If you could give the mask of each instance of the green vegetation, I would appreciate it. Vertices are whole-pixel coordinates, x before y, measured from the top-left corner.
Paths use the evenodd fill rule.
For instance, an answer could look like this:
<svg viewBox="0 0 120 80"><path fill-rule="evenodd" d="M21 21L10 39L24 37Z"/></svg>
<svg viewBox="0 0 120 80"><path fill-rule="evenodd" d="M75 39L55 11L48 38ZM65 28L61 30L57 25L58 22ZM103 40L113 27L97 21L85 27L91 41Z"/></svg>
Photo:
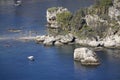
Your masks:
<svg viewBox="0 0 120 80"><path fill-rule="evenodd" d="M74 14L72 19L71 22L71 26L76 28L79 29L83 26L80 24L84 24L84 19L81 18L85 17L86 14L84 9L81 9L79 10Z"/></svg>
<svg viewBox="0 0 120 80"><path fill-rule="evenodd" d="M108 7L113 5L112 0L96 0L95 5L97 7Z"/></svg>
<svg viewBox="0 0 120 80"><path fill-rule="evenodd" d="M100 14L107 14L108 12L108 8L113 5L112 0L96 0L96 2L94 6L95 9L97 9L97 13Z"/></svg>
<svg viewBox="0 0 120 80"><path fill-rule="evenodd" d="M69 29L70 21L72 18L72 13L68 11L62 13L58 13L56 18L59 25L62 26L63 30L65 30Z"/></svg>
<svg viewBox="0 0 120 80"><path fill-rule="evenodd" d="M58 10L58 8L57 7L54 7L46 9L49 11L47 12L53 12Z"/></svg>

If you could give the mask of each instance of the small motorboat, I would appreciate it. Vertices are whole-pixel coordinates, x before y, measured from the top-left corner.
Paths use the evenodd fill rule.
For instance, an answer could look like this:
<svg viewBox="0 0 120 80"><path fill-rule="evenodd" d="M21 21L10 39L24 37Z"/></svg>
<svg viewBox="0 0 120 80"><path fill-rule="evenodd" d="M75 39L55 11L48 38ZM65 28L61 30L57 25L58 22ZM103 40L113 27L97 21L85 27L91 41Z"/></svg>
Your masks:
<svg viewBox="0 0 120 80"><path fill-rule="evenodd" d="M20 6L22 2L21 0L14 0L15 5L14 3L15 6Z"/></svg>
<svg viewBox="0 0 120 80"><path fill-rule="evenodd" d="M27 56L28 60L32 61L36 60L34 58L34 56L28 56L28 58Z"/></svg>

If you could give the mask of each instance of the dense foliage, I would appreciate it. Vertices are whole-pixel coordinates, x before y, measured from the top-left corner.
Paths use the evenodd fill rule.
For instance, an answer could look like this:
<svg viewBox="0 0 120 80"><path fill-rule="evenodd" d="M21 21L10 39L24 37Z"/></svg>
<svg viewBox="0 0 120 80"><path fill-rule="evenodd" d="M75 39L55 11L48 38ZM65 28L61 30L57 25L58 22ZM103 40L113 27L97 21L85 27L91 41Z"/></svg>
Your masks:
<svg viewBox="0 0 120 80"><path fill-rule="evenodd" d="M71 30L80 30L85 23L85 20L81 18L84 17L85 17L86 13L85 15L85 9L81 9L77 11L73 16L72 20L70 21L71 25Z"/></svg>
<svg viewBox="0 0 120 80"><path fill-rule="evenodd" d="M59 25L63 27L62 28L66 30L67 28L68 30L70 23L71 18L72 20L72 13L68 11L64 11L66 12L60 13L57 14L57 18L56 18Z"/></svg>
<svg viewBox="0 0 120 80"><path fill-rule="evenodd" d="M108 7L113 5L112 0L96 0L96 6L101 7Z"/></svg>
<svg viewBox="0 0 120 80"><path fill-rule="evenodd" d="M58 10L58 8L56 7L51 7L53 8L48 8L48 12L53 12Z"/></svg>
<svg viewBox="0 0 120 80"><path fill-rule="evenodd" d="M98 11L97 14L107 14L108 12L108 8L113 5L113 4L112 0L96 0L96 2L94 6L97 10Z"/></svg>

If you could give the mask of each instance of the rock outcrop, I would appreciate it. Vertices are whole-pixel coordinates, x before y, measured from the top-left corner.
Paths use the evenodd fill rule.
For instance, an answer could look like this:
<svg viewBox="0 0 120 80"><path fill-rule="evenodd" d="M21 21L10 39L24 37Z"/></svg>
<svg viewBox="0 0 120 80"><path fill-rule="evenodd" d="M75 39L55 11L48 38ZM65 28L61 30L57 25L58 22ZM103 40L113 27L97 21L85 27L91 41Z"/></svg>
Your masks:
<svg viewBox="0 0 120 80"><path fill-rule="evenodd" d="M112 36L108 36L103 40L105 48L106 47L120 47L120 36L116 35L110 35Z"/></svg>
<svg viewBox="0 0 120 80"><path fill-rule="evenodd" d="M100 64L96 54L95 52L87 48L78 48L74 50L74 60L76 61L80 61L82 65L99 65Z"/></svg>
<svg viewBox="0 0 120 80"><path fill-rule="evenodd" d="M46 36L44 42L43 40L43 44L47 46L51 46L55 44L53 43L57 40L53 37L55 36Z"/></svg>
<svg viewBox="0 0 120 80"><path fill-rule="evenodd" d="M85 18L86 22L88 26L96 27L99 20L99 17L96 15L86 15Z"/></svg>
<svg viewBox="0 0 120 80"><path fill-rule="evenodd" d="M120 0L114 0L113 5L113 6L109 8L109 12L108 15L112 18L110 19L120 20L117 18L120 18Z"/></svg>
<svg viewBox="0 0 120 80"><path fill-rule="evenodd" d="M85 16L85 20L87 24L87 26L93 27L93 28L98 26L100 24L98 23L103 23L107 24L108 22L105 20L104 20L97 15L95 14L91 15L87 15Z"/></svg>
<svg viewBox="0 0 120 80"><path fill-rule="evenodd" d="M71 43L76 44L84 45L88 46L99 47L106 47L110 48L114 47L112 48L119 47L120 47L120 36L118 35L114 35L108 36L101 40L95 41L97 40L85 39L80 39L75 37L71 34L66 35L62 36L64 35L52 36L47 35L37 36L35 40L37 43L42 43L47 46L54 45L58 45L71 44Z"/></svg>
<svg viewBox="0 0 120 80"><path fill-rule="evenodd" d="M72 34L68 34L64 36L63 35L53 36L46 35L38 36L36 37L35 41L38 43L42 43L47 46L56 45L61 45L66 44L73 43L75 38Z"/></svg>
<svg viewBox="0 0 120 80"><path fill-rule="evenodd" d="M74 38L75 39L73 35L71 34L67 34L69 35L62 36L60 42L64 43L65 44L69 43L74 42Z"/></svg>
<svg viewBox="0 0 120 80"><path fill-rule="evenodd" d="M60 27L57 22L56 20L56 16L58 13L62 13L68 11L68 9L67 8L59 7L51 7L53 8L49 8L46 13L47 13L47 14L46 18L47 16L48 27L52 28L56 28Z"/></svg>

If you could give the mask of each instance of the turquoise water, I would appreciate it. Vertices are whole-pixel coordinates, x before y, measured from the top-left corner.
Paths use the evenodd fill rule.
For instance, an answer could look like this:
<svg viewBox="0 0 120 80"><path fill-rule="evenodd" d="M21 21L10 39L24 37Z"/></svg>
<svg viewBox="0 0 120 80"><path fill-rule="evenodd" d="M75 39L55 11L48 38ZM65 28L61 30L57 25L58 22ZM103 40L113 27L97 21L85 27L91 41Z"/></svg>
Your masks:
<svg viewBox="0 0 120 80"><path fill-rule="evenodd" d="M79 46L74 45L66 46L68 45L62 46L56 46L46 47L41 44L37 44L33 41L20 41L12 39L15 38L23 36L28 36L30 31L37 32L31 34L32 36L40 34L46 34L46 9L50 7L57 6L62 6L66 7L71 11L73 12L79 8L88 6L94 3L93 2L92 0L41 0L34 0L36 1L30 0L24 0L22 6L16 7L11 4L5 6L1 5L0 6L0 38L5 38L4 40L0 40L0 80L119 80L120 78L120 73L119 75L120 69L120 57L116 57L116 55L113 55L114 53L119 54L120 50L116 49L107 49L100 51L96 51L101 63L101 65L96 67L89 67L81 66L79 62L74 62L73 57L73 55L74 49ZM19 29L23 31L19 32L15 33L7 31L10 29ZM35 57L35 61L32 62L27 59L28 55L29 56L32 55Z"/></svg>

